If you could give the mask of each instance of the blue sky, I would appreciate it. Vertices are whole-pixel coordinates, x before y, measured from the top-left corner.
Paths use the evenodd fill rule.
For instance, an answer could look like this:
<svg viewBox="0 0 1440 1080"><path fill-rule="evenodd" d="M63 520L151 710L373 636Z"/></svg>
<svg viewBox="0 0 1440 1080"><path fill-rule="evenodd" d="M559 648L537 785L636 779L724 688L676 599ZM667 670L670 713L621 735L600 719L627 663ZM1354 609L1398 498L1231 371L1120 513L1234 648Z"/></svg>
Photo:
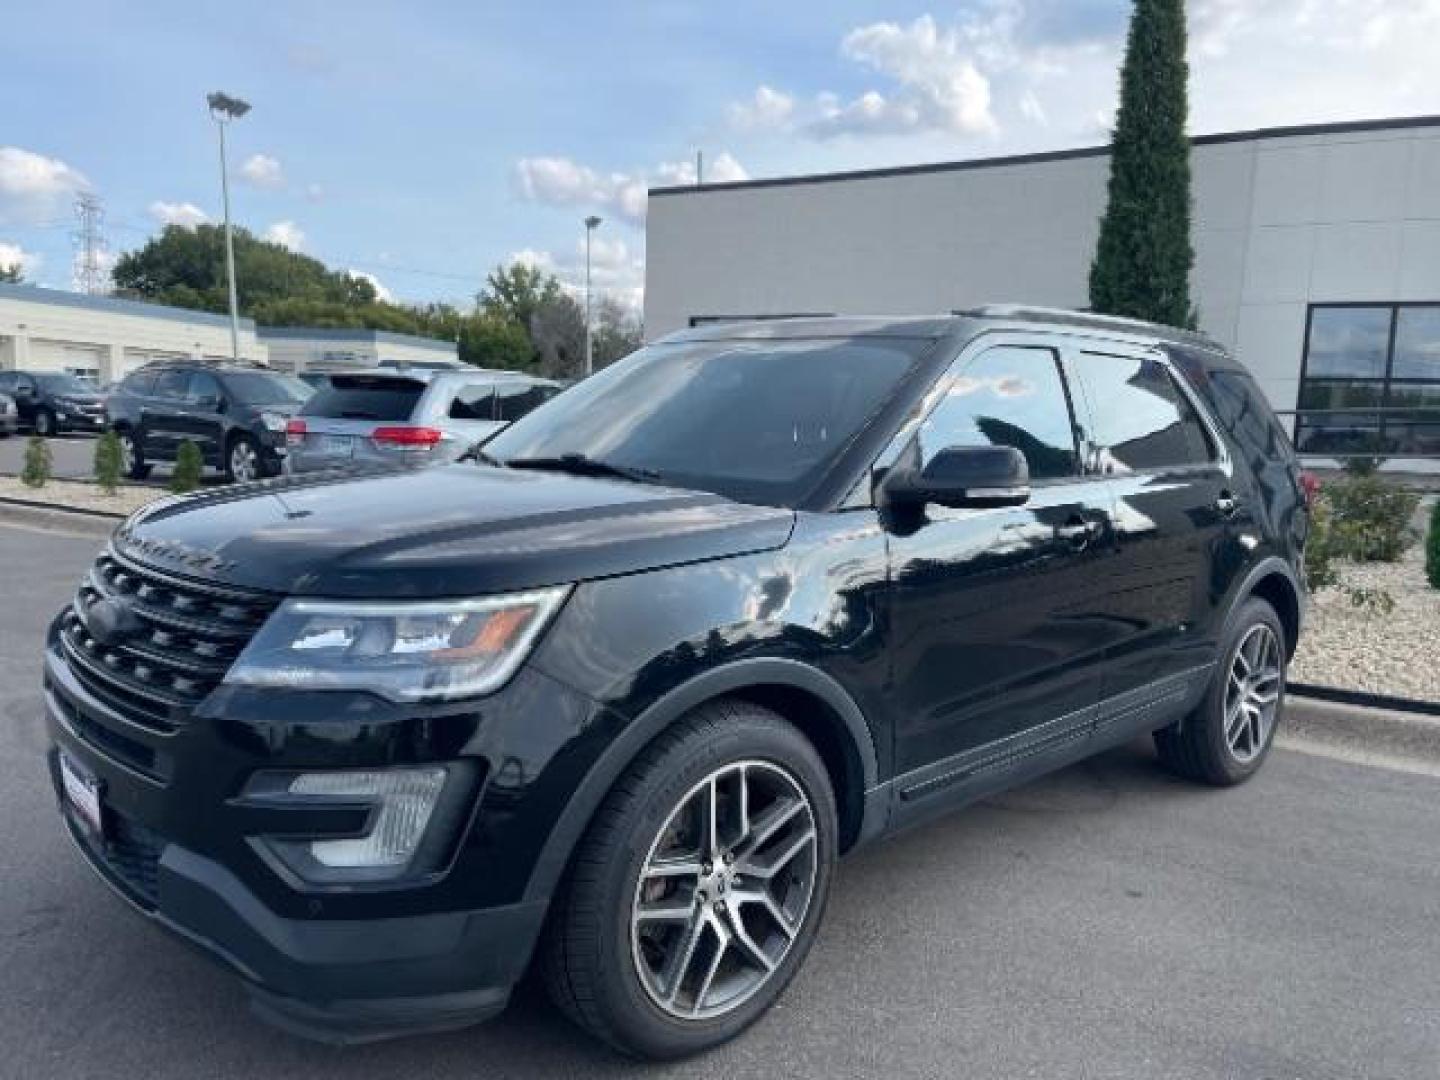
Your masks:
<svg viewBox="0 0 1440 1080"><path fill-rule="evenodd" d="M696 149L705 150L711 180L961 158L1098 143L1114 110L1115 76L1128 10L1126 0L966 0L960 3L645 3L277 2L14 3L6 14L0 97L0 261L22 260L32 281L69 288L71 200L84 187L103 198L112 248L135 248L164 221L219 216L215 138L202 99L217 88L250 100L255 110L232 128L231 159L236 220L338 266L373 275L401 301L471 296L491 266L519 254L576 280L581 218L592 211L605 217L597 248L597 281L631 303L643 282L643 191L648 184L688 180ZM1193 0L1192 5L1192 128L1196 133L1279 124L1440 112L1440 88L1429 53L1440 32L1440 0Z"/></svg>

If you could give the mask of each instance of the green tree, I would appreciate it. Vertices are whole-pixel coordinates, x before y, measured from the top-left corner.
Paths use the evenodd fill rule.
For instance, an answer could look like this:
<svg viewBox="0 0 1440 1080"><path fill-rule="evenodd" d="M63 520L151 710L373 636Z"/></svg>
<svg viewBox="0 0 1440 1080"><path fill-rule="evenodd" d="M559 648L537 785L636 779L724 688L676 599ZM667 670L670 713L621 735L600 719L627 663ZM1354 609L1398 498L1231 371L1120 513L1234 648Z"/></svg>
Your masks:
<svg viewBox="0 0 1440 1080"><path fill-rule="evenodd" d="M559 281L555 276L531 264L513 261L509 266L496 267L487 277L486 286L476 298L484 313L514 322L529 332L533 332L533 322L542 309L564 295Z"/></svg>
<svg viewBox="0 0 1440 1080"><path fill-rule="evenodd" d="M13 264L0 264L0 283L7 284L19 284L24 283L24 276L21 264L17 262Z"/></svg>
<svg viewBox="0 0 1440 1080"><path fill-rule="evenodd" d="M643 345L643 326L637 314L612 297L604 297L596 307L592 347L594 366L596 371L623 358Z"/></svg>
<svg viewBox="0 0 1440 1080"><path fill-rule="evenodd" d="M46 439L34 434L27 442L22 468L21 479L26 486L33 488L43 487L50 477L52 468L52 454Z"/></svg>
<svg viewBox="0 0 1440 1080"><path fill-rule="evenodd" d="M185 440L180 443L177 451L175 464L170 481L170 490L175 493L184 493L193 491L200 487L202 478L203 460L200 450L193 441Z"/></svg>
<svg viewBox="0 0 1440 1080"><path fill-rule="evenodd" d="M99 487L108 495L116 494L122 474L122 460L120 442L117 434L112 430L106 432L96 441L93 462L94 476Z"/></svg>
<svg viewBox="0 0 1440 1080"><path fill-rule="evenodd" d="M514 370L531 370L535 363L534 349L529 334L518 323L482 311L462 319L459 324L459 353L461 361L481 367Z"/></svg>
<svg viewBox="0 0 1440 1080"><path fill-rule="evenodd" d="M1107 207L1088 284L1092 310L1188 328L1196 319L1190 300L1189 276L1194 257L1191 242L1191 175L1186 127L1188 107L1187 94L1186 27L1183 0L1135 0L1121 76L1120 101L1113 138Z"/></svg>

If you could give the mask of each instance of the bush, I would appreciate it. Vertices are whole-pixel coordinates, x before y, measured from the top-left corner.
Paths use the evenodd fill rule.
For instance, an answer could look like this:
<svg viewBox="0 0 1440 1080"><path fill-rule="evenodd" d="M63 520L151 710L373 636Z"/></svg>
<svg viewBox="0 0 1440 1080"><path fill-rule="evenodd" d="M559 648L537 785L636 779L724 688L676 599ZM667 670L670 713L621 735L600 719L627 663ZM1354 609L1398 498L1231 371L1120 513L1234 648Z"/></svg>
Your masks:
<svg viewBox="0 0 1440 1080"><path fill-rule="evenodd" d="M1395 562L1418 539L1411 523L1421 497L1373 474L1346 477L1324 485L1322 495L1333 512L1332 526L1337 554L1357 562Z"/></svg>
<svg viewBox="0 0 1440 1080"><path fill-rule="evenodd" d="M1428 581L1433 588L1440 589L1440 499L1437 499L1430 517L1426 555L1426 573Z"/></svg>
<svg viewBox="0 0 1440 1080"><path fill-rule="evenodd" d="M43 487L50 477L52 468L52 455L46 440L36 434L30 437L27 443L21 475L22 482L33 489Z"/></svg>
<svg viewBox="0 0 1440 1080"><path fill-rule="evenodd" d="M203 461L201 453L197 445L189 439L181 442L177 452L176 460L170 483L170 490L178 494L193 491L200 487L202 477Z"/></svg>
<svg viewBox="0 0 1440 1080"><path fill-rule="evenodd" d="M120 481L122 470L121 450L118 435L113 431L107 431L96 442L93 465L94 476L97 484L108 495L116 494Z"/></svg>

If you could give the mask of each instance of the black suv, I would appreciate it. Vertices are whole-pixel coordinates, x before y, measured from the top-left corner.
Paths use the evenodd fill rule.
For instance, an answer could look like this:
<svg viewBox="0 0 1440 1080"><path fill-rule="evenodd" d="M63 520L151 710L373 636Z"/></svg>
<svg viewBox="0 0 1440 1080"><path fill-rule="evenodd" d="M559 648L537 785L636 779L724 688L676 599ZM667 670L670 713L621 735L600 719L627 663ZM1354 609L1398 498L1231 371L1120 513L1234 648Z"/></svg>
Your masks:
<svg viewBox="0 0 1440 1080"><path fill-rule="evenodd" d="M106 397L96 386L68 373L58 372L0 371L0 394L14 399L19 425L31 428L38 436L49 437L68 431L100 432L104 430L106 419Z"/></svg>
<svg viewBox="0 0 1440 1080"><path fill-rule="evenodd" d="M299 477L160 503L125 522L50 632L44 669L53 776L68 829L85 857L144 913L237 970L261 1014L293 1030L340 1040L459 1025L495 1014L535 957L561 1008L602 1040L645 1057L685 1055L733 1036L766 1010L801 966L821 923L837 857L871 839L1151 732L1164 765L1199 782L1234 785L1260 768L1275 732L1304 604L1299 565L1309 517L1291 444L1248 374L1208 339L1137 323L1029 309L990 308L940 318L803 320L709 327L671 335L581 383L503 431L469 462L355 478Z"/></svg>
<svg viewBox="0 0 1440 1080"><path fill-rule="evenodd" d="M156 462L173 462L182 443L189 440L199 448L205 465L221 470L230 481L246 481L279 473L286 450L286 424L313 390L310 386L291 376L243 365L166 363L148 365L123 378L108 399L110 426L119 434L125 471L132 479L144 479Z"/></svg>

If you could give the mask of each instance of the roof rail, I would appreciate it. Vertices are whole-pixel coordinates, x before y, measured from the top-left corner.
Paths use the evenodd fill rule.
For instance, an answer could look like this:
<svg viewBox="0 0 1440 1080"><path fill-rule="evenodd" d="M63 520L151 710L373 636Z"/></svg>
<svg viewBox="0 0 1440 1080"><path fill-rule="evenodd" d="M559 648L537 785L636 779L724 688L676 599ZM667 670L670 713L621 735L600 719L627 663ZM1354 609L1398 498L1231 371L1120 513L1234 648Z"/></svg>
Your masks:
<svg viewBox="0 0 1440 1080"><path fill-rule="evenodd" d="M1013 303L990 303L973 308L952 310L953 315L983 318L1000 318L1059 323L1102 329L1135 331L1216 348L1221 348L1215 340L1203 332L1185 329L1134 318L1109 315L1082 310Z"/></svg>

